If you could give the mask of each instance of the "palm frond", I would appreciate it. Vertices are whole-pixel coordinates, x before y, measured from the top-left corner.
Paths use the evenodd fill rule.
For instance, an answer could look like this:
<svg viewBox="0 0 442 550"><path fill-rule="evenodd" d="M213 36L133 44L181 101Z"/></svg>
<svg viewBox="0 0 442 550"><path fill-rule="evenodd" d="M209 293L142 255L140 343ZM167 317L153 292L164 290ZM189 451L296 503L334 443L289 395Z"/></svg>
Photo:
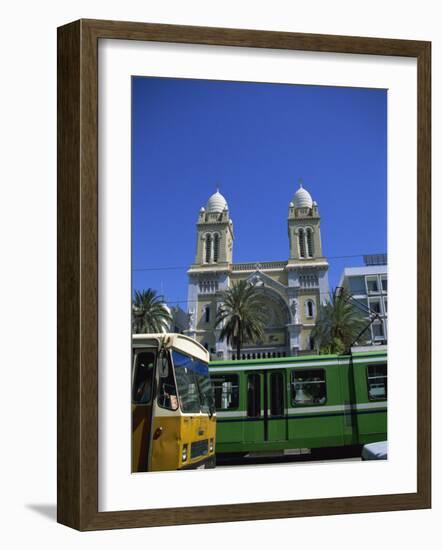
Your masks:
<svg viewBox="0 0 442 550"><path fill-rule="evenodd" d="M240 281L222 293L223 304L218 311L215 323L216 328L221 325L220 340L226 339L228 344L235 348L238 355L245 341L255 341L264 339L265 314L262 298L258 290L246 281Z"/></svg>
<svg viewBox="0 0 442 550"><path fill-rule="evenodd" d="M172 315L166 305L153 289L150 288L146 290L135 290L132 305L132 329L134 333L153 333L166 332L169 330L172 319Z"/></svg>
<svg viewBox="0 0 442 550"><path fill-rule="evenodd" d="M319 310L315 328L312 331L311 335L315 343L315 347L319 352L336 353L341 353L349 348L349 347L362 331L367 322L360 312L351 301L351 297L346 291L338 293L334 292L331 301L321 306Z"/></svg>

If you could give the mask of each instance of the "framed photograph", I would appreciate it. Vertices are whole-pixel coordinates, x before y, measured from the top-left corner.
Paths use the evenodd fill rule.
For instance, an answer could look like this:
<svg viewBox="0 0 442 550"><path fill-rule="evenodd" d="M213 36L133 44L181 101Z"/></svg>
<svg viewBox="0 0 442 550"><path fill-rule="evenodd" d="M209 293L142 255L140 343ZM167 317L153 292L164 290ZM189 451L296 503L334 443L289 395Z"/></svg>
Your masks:
<svg viewBox="0 0 442 550"><path fill-rule="evenodd" d="M58 522L80 530L92 530L429 508L431 504L431 278L431 79L431 46L430 42L92 20L80 20L58 28Z"/></svg>

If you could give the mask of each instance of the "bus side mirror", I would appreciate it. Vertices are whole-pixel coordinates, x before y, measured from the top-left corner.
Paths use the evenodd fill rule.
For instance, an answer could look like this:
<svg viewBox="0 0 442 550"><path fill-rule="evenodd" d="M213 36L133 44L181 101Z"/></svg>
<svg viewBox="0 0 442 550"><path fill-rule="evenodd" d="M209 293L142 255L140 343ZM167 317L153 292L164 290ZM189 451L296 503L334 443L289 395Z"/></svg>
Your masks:
<svg viewBox="0 0 442 550"><path fill-rule="evenodd" d="M168 377L169 371L169 365L167 357L164 354L161 359L160 364L159 372L160 378L164 378Z"/></svg>

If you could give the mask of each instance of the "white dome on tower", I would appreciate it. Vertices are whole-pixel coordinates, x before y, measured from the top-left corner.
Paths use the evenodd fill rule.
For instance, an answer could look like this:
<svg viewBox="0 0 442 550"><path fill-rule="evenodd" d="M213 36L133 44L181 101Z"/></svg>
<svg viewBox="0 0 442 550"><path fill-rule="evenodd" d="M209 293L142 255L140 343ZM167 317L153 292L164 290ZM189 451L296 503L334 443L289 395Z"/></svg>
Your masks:
<svg viewBox="0 0 442 550"><path fill-rule="evenodd" d="M209 199L206 205L206 210L208 213L212 213L216 212L220 213L228 209L227 201L221 193L220 194L218 189Z"/></svg>
<svg viewBox="0 0 442 550"><path fill-rule="evenodd" d="M300 184L300 188L296 192L293 199L295 209L296 208L312 208L313 204L312 198L310 194L307 190L302 187L302 184Z"/></svg>

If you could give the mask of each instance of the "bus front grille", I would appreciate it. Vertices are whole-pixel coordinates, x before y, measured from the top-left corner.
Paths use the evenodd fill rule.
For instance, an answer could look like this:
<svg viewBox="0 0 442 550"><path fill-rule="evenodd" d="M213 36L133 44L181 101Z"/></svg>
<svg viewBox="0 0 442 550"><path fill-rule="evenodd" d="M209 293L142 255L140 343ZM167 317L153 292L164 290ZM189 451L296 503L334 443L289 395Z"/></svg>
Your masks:
<svg viewBox="0 0 442 550"><path fill-rule="evenodd" d="M191 444L191 459L192 459L208 454L208 440L206 439L207 440L203 440L195 442Z"/></svg>

